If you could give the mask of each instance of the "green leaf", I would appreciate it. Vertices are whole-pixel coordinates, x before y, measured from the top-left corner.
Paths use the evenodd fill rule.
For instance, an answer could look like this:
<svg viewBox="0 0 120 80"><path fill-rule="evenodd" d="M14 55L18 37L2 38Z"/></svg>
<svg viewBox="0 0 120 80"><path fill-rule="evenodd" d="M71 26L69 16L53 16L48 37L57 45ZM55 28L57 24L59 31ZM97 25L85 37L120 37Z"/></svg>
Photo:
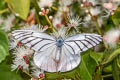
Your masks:
<svg viewBox="0 0 120 80"><path fill-rule="evenodd" d="M94 73L94 71L97 65L94 59L92 59L88 53L90 52L88 50L87 52L82 54L84 54L82 57L81 63L79 67L80 69L80 73L81 77L80 75L81 79L82 80L92 80L92 76Z"/></svg>
<svg viewBox="0 0 120 80"><path fill-rule="evenodd" d="M4 10L0 10L0 14L2 14L9 11L8 9L2 9Z"/></svg>
<svg viewBox="0 0 120 80"><path fill-rule="evenodd" d="M0 0L0 11L7 8L7 7L4 0Z"/></svg>
<svg viewBox="0 0 120 80"><path fill-rule="evenodd" d="M118 26L120 23L120 6L119 6L112 17L112 19L115 25Z"/></svg>
<svg viewBox="0 0 120 80"><path fill-rule="evenodd" d="M20 17L21 18L25 20L27 17L29 12L30 6L30 0L6 0L7 4L8 2L9 7L12 11L14 13Z"/></svg>
<svg viewBox="0 0 120 80"><path fill-rule="evenodd" d="M120 54L120 48L118 49L117 49L109 55L109 56L106 61L105 61L101 64L106 64L110 62L117 56Z"/></svg>
<svg viewBox="0 0 120 80"><path fill-rule="evenodd" d="M0 63L0 79L3 80L23 80L19 74L14 72L11 72L10 67L9 65L1 65Z"/></svg>
<svg viewBox="0 0 120 80"><path fill-rule="evenodd" d="M120 54L117 59L117 64L120 69Z"/></svg>
<svg viewBox="0 0 120 80"><path fill-rule="evenodd" d="M105 72L109 72L107 73L112 72L112 67L113 66L109 65L107 66L102 70Z"/></svg>
<svg viewBox="0 0 120 80"><path fill-rule="evenodd" d="M97 62L95 63L101 62L103 55L103 53L90 52L90 56Z"/></svg>
<svg viewBox="0 0 120 80"><path fill-rule="evenodd" d="M117 58L115 58L112 65L112 71L114 80L120 80L120 75L119 77L120 73L120 70L117 65Z"/></svg>
<svg viewBox="0 0 120 80"><path fill-rule="evenodd" d="M1 29L0 31L0 64L5 58L5 57L9 55L9 51L8 46L9 46L8 41L8 39L5 33L5 31L4 33Z"/></svg>
<svg viewBox="0 0 120 80"><path fill-rule="evenodd" d="M77 73L77 68L73 69L72 71L66 72L62 73L64 72L60 73L61 72L57 73L50 73L46 72L45 74L46 76L46 80L55 80L60 78L64 79L63 78L73 79L74 80L79 80L77 79L76 78L76 74L78 76L79 73ZM79 76L79 78L80 78L80 77Z"/></svg>

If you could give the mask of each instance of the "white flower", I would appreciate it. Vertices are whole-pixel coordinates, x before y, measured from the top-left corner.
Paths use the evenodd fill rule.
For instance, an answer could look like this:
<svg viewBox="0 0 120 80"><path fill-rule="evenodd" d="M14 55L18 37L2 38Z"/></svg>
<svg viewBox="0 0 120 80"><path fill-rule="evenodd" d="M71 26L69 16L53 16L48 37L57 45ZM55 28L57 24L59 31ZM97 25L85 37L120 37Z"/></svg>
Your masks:
<svg viewBox="0 0 120 80"><path fill-rule="evenodd" d="M101 26L105 23L104 22L103 18L99 17L97 20L100 28L101 27L103 27Z"/></svg>
<svg viewBox="0 0 120 80"><path fill-rule="evenodd" d="M73 0L61 0L59 1L60 7L59 5L59 9L62 13L64 11L65 12L69 12L69 8L70 6L73 2Z"/></svg>
<svg viewBox="0 0 120 80"><path fill-rule="evenodd" d="M4 22L3 16L2 18L0 15L0 24L1 26Z"/></svg>
<svg viewBox="0 0 120 80"><path fill-rule="evenodd" d="M53 26L56 27L60 27L62 24L61 25L62 21L62 13L58 8L58 11L54 17L52 23L53 21Z"/></svg>
<svg viewBox="0 0 120 80"><path fill-rule="evenodd" d="M115 10L117 9L120 4L120 0L113 0L103 3L103 7L107 9L110 14L113 15Z"/></svg>
<svg viewBox="0 0 120 80"><path fill-rule="evenodd" d="M28 62L29 58L33 52L33 51L28 48L26 49L23 47L20 47L16 48L17 49L13 52L14 56L13 58L14 58L12 66L11 65L12 71L13 71L17 69L20 69L21 68L25 70L28 70L28 65L29 67Z"/></svg>
<svg viewBox="0 0 120 80"><path fill-rule="evenodd" d="M108 45L110 45L110 47L116 47L116 44L119 39L120 35L120 30L118 29L112 29L106 33L103 38Z"/></svg>
<svg viewBox="0 0 120 80"><path fill-rule="evenodd" d="M73 0L60 0L60 4L64 6L68 6L72 4Z"/></svg>
<svg viewBox="0 0 120 80"><path fill-rule="evenodd" d="M13 63L11 67L11 71L13 71L17 69L23 69L28 71L29 69L28 70L29 65L24 61L24 59L15 58L13 61Z"/></svg>
<svg viewBox="0 0 120 80"><path fill-rule="evenodd" d="M32 71L32 75L36 78L43 78L44 76L44 71L37 67L34 63L35 62L31 62L32 69L31 67Z"/></svg>
<svg viewBox="0 0 120 80"><path fill-rule="evenodd" d="M89 14L85 16L83 20L84 21L83 26L87 28L89 28L89 24L90 26L92 22L91 18L92 19L90 15L91 14Z"/></svg>
<svg viewBox="0 0 120 80"><path fill-rule="evenodd" d="M67 13L69 13L69 7L65 6L59 7L61 9L59 10Z"/></svg>
<svg viewBox="0 0 120 80"><path fill-rule="evenodd" d="M33 77L29 80L39 80L37 78L33 78Z"/></svg>
<svg viewBox="0 0 120 80"><path fill-rule="evenodd" d="M113 3L105 3L103 4L104 8L110 9L114 8Z"/></svg>
<svg viewBox="0 0 120 80"><path fill-rule="evenodd" d="M61 25L62 18L54 18L53 21L53 26L59 28L62 24Z"/></svg>
<svg viewBox="0 0 120 80"><path fill-rule="evenodd" d="M9 50L14 49L16 48L19 41L15 40L16 39L11 38L9 42Z"/></svg>
<svg viewBox="0 0 120 80"><path fill-rule="evenodd" d="M13 15L11 15L7 17L8 18L4 20L4 24L2 28L2 29L6 32L10 31L13 26L13 21L15 18L15 16Z"/></svg>
<svg viewBox="0 0 120 80"><path fill-rule="evenodd" d="M44 71L43 71L39 69L36 69L32 70L32 75L36 78L42 78L46 75L44 75Z"/></svg>
<svg viewBox="0 0 120 80"><path fill-rule="evenodd" d="M91 16L88 14L89 15L85 16L84 20L85 22L89 22L91 20Z"/></svg>
<svg viewBox="0 0 120 80"><path fill-rule="evenodd" d="M61 26L63 27L60 27L55 35L57 37L57 39L60 35L63 39L66 38L67 32L66 34L67 30L67 27Z"/></svg>
<svg viewBox="0 0 120 80"><path fill-rule="evenodd" d="M30 25L32 26L26 25L26 27L25 25L23 29L30 30L34 30L39 32L43 32L47 30L48 28L38 25Z"/></svg>
<svg viewBox="0 0 120 80"><path fill-rule="evenodd" d="M112 1L119 2L120 2L120 0L114 0Z"/></svg>
<svg viewBox="0 0 120 80"><path fill-rule="evenodd" d="M33 50L28 49L30 48L19 47L17 48L16 49L13 53L16 59L17 58L22 59L26 56L31 56L29 55L33 54Z"/></svg>
<svg viewBox="0 0 120 80"><path fill-rule="evenodd" d="M99 3L97 0L89 0L87 1L92 3L92 5L95 5Z"/></svg>
<svg viewBox="0 0 120 80"><path fill-rule="evenodd" d="M75 16L71 15L67 17L69 18L68 19L69 23L68 22L68 27L74 27L77 31L77 25L78 27L81 23L82 25L81 18L79 16Z"/></svg>
<svg viewBox="0 0 120 80"><path fill-rule="evenodd" d="M94 16L96 16L101 13L101 12L100 8L96 7L97 8L90 8L90 13Z"/></svg>
<svg viewBox="0 0 120 80"><path fill-rule="evenodd" d="M53 4L54 0L39 0L38 4L40 8L49 7L51 7Z"/></svg>

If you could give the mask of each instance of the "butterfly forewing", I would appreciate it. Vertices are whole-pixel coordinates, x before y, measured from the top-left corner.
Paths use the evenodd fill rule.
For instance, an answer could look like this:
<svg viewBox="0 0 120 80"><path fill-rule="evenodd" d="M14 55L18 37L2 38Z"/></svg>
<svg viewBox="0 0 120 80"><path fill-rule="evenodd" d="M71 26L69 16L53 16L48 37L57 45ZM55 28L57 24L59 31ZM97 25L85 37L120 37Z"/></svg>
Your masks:
<svg viewBox="0 0 120 80"><path fill-rule="evenodd" d="M16 39L23 43L24 44L28 47L36 51L42 51L52 45L55 45L56 44L56 40L51 36L48 35L44 33L40 33L35 31L29 30L16 30L12 32L12 34L15 38Z"/></svg>
<svg viewBox="0 0 120 80"><path fill-rule="evenodd" d="M102 37L100 35L94 34L79 34L68 38L64 40L64 44L68 49L69 47L69 49L72 53L73 54L79 54L81 52L85 51L94 46L98 44L102 41Z"/></svg>

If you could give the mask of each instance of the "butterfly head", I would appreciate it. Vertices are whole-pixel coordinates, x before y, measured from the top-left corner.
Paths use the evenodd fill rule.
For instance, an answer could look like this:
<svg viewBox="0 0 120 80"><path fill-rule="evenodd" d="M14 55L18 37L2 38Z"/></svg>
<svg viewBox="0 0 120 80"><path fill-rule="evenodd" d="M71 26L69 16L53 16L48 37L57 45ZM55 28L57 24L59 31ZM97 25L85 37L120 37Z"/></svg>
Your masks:
<svg viewBox="0 0 120 80"><path fill-rule="evenodd" d="M62 37L58 37L57 41L56 45L57 43L57 47L62 47L64 40L63 41Z"/></svg>

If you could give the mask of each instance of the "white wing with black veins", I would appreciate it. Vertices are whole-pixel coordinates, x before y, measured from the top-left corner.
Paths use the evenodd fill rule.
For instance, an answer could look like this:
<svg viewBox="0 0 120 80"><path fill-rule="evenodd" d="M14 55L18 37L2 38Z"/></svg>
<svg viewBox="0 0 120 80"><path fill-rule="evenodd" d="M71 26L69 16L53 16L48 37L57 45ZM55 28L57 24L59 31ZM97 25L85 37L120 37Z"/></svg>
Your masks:
<svg viewBox="0 0 120 80"><path fill-rule="evenodd" d="M28 47L34 50L35 50L34 58L34 62L39 68L44 70L48 72L64 72L69 71L75 68L79 65L81 59L80 54L81 52L85 51L94 46L98 44L102 41L102 37L100 35L94 34L79 34L65 39L61 48L58 48L57 44L56 46L56 39L54 37L44 33L40 33L32 30L16 30L12 32L12 34L15 38L24 44Z"/></svg>

